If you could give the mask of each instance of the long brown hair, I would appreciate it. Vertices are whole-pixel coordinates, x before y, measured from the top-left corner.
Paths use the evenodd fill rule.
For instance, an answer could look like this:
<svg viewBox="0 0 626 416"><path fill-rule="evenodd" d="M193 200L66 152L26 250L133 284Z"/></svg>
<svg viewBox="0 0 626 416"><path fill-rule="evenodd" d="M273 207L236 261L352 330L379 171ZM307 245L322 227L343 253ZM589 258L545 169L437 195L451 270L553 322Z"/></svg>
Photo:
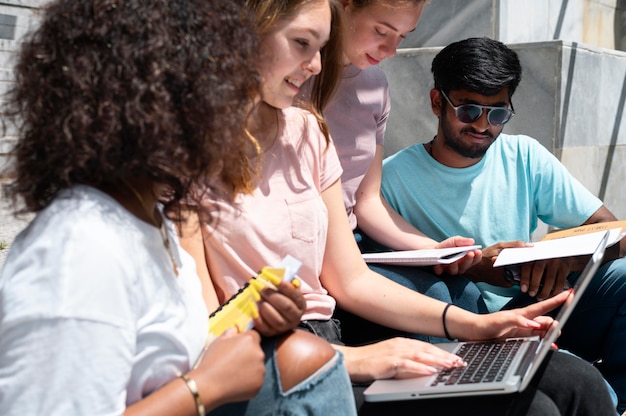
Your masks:
<svg viewBox="0 0 626 416"><path fill-rule="evenodd" d="M317 118L319 126L329 143L330 139L329 129L322 115L324 109L332 97L338 84L343 69L342 65L343 47L342 39L343 31L341 4L336 0L246 0L246 6L253 15L257 27L261 36L281 20L293 17L300 12L302 8L308 5L322 1L328 1L330 6L332 19L330 36L328 41L321 50L321 58L322 68L320 73L314 78L308 103L297 103L307 109Z"/></svg>

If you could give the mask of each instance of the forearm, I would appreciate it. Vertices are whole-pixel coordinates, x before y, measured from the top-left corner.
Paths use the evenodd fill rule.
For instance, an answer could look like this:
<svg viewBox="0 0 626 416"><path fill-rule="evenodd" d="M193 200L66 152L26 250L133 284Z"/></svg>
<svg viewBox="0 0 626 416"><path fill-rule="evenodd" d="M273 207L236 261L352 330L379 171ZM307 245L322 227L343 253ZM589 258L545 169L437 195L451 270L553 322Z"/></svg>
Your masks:
<svg viewBox="0 0 626 416"><path fill-rule="evenodd" d="M357 383L371 381L372 379L370 366L367 361L363 359L361 352L358 347L354 347L332 344L333 348L342 353L344 358L344 364L351 380L353 382Z"/></svg>
<svg viewBox="0 0 626 416"><path fill-rule="evenodd" d="M337 300L341 307L355 314L378 324L403 331L441 337L445 337L442 316L445 303L402 286L368 269L361 277L354 276L349 280L353 283L341 292L332 288L331 293ZM472 328L476 325L475 314L459 309L447 317L455 323L448 327L451 336L463 339L475 332Z"/></svg>
<svg viewBox="0 0 626 416"><path fill-rule="evenodd" d="M380 197L373 197L371 198L361 199L354 208L354 212L357 218L358 226L371 238L379 243L395 250L430 249L434 248L438 242L426 236L410 224L394 210Z"/></svg>
<svg viewBox="0 0 626 416"><path fill-rule="evenodd" d="M603 204L594 214L583 223L583 225L600 223L605 222L617 221L617 219ZM604 261L608 261L612 260L626 256L626 237L619 242L619 243L614 246L607 248L604 258Z"/></svg>
<svg viewBox="0 0 626 416"><path fill-rule="evenodd" d="M341 307L364 318L382 325L413 333L420 333L439 336L444 335L441 317L445 304L400 285L368 268L363 260L349 227L339 181L321 194L329 212L329 229L320 278L322 284ZM475 315L469 312L459 310L458 317L459 322L466 322L469 328ZM453 336L461 338L465 335L459 332ZM459 324L459 330L465 327Z"/></svg>
<svg viewBox="0 0 626 416"><path fill-rule="evenodd" d="M140 401L135 403L127 408L124 414L126 416L140 416L144 415L157 416L198 416L198 411L194 397L185 382L182 378L177 378ZM204 393L201 397L206 412L211 411L219 405L217 397L207 397L212 395Z"/></svg>

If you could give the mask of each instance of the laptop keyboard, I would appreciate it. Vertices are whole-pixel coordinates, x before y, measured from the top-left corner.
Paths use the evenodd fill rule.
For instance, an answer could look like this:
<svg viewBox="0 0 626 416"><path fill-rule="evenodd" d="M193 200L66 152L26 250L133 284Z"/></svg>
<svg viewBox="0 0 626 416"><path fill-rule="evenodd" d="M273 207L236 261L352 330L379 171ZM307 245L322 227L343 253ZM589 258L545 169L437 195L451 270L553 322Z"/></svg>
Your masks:
<svg viewBox="0 0 626 416"><path fill-rule="evenodd" d="M467 367L457 367L441 371L431 385L435 386L441 384L449 385L494 382L502 380L512 361L516 352L525 340L519 339L511 340L464 343L456 354L467 362Z"/></svg>

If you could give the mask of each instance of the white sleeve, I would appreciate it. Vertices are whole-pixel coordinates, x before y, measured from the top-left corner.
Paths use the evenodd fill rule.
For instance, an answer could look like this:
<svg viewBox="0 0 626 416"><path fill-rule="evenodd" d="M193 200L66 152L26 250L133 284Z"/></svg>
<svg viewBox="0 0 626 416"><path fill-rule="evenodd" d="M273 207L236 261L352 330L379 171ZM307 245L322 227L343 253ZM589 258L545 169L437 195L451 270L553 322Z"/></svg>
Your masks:
<svg viewBox="0 0 626 416"><path fill-rule="evenodd" d="M93 321L59 318L28 322L3 331L0 341L0 369L7 374L0 375L0 415L122 415L125 409L126 387L132 365L132 353L129 333L121 328Z"/></svg>
<svg viewBox="0 0 626 416"><path fill-rule="evenodd" d="M132 369L136 345L136 323L132 274L130 267L116 259L129 258L118 251L132 248L121 238L103 228L70 227L66 225L64 234L50 221L38 221L24 236L15 242L0 279L0 415L118 415L123 413L126 405L126 392Z"/></svg>

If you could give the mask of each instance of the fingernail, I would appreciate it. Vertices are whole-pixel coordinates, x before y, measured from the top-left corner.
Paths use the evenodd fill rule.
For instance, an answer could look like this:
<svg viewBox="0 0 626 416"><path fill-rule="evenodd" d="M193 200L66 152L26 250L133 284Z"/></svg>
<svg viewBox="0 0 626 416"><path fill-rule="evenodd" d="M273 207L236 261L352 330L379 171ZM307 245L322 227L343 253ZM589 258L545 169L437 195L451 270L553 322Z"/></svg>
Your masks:
<svg viewBox="0 0 626 416"><path fill-rule="evenodd" d="M532 291L528 292L528 295L532 297L533 297L537 294L536 293L535 291Z"/></svg>
<svg viewBox="0 0 626 416"><path fill-rule="evenodd" d="M528 288L529 287L525 284L523 284L520 288L522 293L523 293L527 292Z"/></svg>

